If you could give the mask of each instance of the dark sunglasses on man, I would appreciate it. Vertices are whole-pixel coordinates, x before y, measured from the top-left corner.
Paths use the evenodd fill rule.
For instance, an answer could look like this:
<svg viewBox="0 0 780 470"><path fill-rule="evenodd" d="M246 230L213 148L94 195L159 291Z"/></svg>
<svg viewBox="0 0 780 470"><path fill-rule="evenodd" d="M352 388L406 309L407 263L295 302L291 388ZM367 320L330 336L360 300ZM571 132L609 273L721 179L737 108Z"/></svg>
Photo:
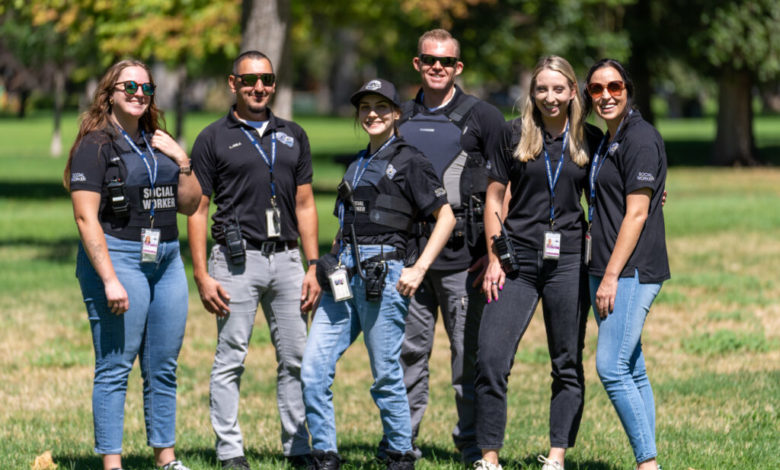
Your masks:
<svg viewBox="0 0 780 470"><path fill-rule="evenodd" d="M115 85L123 85L119 89L123 91L129 96L135 95L139 88L139 86L142 91L143 95L149 96L153 96L155 93L156 85L149 82L145 83L138 83L132 80L127 80L129 81L119 82Z"/></svg>
<svg viewBox="0 0 780 470"><path fill-rule="evenodd" d="M426 54L420 54L419 59L421 63L427 66L432 66L438 61L442 67L455 67L459 60L457 57L442 57Z"/></svg>
<svg viewBox="0 0 780 470"><path fill-rule="evenodd" d="M275 74L271 73L262 73L258 74L252 73L246 73L248 74L234 75L244 86L254 87L257 83L259 79L264 86L272 86L275 82Z"/></svg>

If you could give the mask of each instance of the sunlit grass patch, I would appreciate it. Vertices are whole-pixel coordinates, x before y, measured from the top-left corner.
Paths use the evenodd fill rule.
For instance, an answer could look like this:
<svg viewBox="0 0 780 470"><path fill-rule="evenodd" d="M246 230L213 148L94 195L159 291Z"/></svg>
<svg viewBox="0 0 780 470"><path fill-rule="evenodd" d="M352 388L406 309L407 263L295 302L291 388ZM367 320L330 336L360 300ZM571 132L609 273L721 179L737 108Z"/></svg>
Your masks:
<svg viewBox="0 0 780 470"><path fill-rule="evenodd" d="M741 352L762 353L777 349L780 345L780 341L774 340L769 340L764 337L763 331L756 331L752 332L728 330L719 330L713 333L709 332L698 334L692 337L682 339L681 344L684 351L691 354L709 356L714 355L731 354Z"/></svg>

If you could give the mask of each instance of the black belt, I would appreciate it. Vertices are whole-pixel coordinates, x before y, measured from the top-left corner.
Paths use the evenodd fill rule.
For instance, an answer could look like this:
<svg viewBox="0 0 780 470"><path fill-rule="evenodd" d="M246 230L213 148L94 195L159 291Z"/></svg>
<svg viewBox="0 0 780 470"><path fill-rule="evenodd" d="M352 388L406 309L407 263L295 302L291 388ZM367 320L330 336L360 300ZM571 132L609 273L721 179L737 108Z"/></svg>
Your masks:
<svg viewBox="0 0 780 470"><path fill-rule="evenodd" d="M260 251L262 254L267 255L284 251L288 249L294 249L298 247L298 243L297 240L289 241L265 241L258 243L246 240L246 249L249 250Z"/></svg>

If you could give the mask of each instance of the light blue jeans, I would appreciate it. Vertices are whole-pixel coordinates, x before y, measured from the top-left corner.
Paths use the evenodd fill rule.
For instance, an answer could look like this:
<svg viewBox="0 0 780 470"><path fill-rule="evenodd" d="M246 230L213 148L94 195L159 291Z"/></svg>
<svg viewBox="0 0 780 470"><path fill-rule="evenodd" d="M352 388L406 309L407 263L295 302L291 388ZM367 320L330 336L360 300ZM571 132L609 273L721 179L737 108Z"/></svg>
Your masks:
<svg viewBox="0 0 780 470"><path fill-rule="evenodd" d="M657 456L655 437L655 412L653 391L647 375L641 342L642 329L651 305L661 288L661 283L640 283L636 271L633 277L619 278L614 308L613 312L603 319L594 311L599 328L596 361L597 372L629 438L637 463L643 462ZM589 278L591 299L594 306L596 293L602 278L591 275Z"/></svg>
<svg viewBox="0 0 780 470"><path fill-rule="evenodd" d="M92 266L81 244L78 251L76 274L79 280L90 323L96 360L92 401L95 438L95 452L102 454L120 454L122 450L124 407L128 378L135 359L139 358L143 382L144 413L148 445L155 448L173 447L175 440L176 398L176 376L177 360L182 343L187 315L188 299L187 281L177 241L160 242L157 263L141 263L141 242L123 240L106 235L109 254L115 271L129 298L129 310L121 315L114 315L108 307L103 283Z"/></svg>
<svg viewBox="0 0 780 470"><path fill-rule="evenodd" d="M312 440L312 449L337 452L337 443L331 386L334 381L336 362L362 331L374 379L371 394L380 412L384 435L388 436L390 450L404 453L411 450L411 424L409 407L400 359L401 346L404 338L404 327L409 301L395 289L404 263L399 260L390 260L381 302L368 302L365 297L365 282L355 273L350 282L354 298L336 303L331 292L324 292L310 330L304 353L302 370L303 392L307 420ZM360 250L361 260L380 254L380 245L361 245ZM350 249L341 255L342 264L352 268L354 260ZM388 253L395 248L384 246L384 252Z"/></svg>

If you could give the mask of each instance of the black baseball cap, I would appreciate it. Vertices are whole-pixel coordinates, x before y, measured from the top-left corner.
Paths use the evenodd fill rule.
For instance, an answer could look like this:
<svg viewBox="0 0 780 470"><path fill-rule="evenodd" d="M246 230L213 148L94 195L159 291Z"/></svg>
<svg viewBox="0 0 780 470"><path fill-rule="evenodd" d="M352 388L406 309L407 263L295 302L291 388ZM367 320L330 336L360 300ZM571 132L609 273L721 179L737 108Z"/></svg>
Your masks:
<svg viewBox="0 0 780 470"><path fill-rule="evenodd" d="M352 94L350 100L353 105L357 107L361 98L365 95L370 94L377 94L387 99L397 107L401 108L401 104L399 96L395 86L390 82L386 80L377 78L370 80L363 85L359 90Z"/></svg>

